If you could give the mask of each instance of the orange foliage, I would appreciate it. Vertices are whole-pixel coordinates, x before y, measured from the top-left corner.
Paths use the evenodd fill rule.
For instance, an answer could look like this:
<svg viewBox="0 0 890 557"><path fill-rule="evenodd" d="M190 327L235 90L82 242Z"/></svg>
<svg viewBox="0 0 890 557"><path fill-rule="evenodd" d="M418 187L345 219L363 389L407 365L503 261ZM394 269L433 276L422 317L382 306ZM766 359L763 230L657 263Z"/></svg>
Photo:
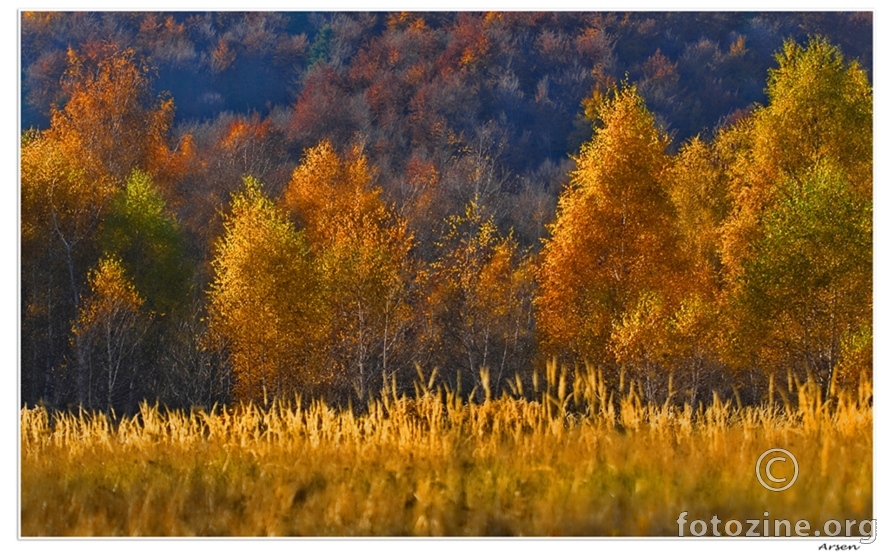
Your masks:
<svg viewBox="0 0 890 557"><path fill-rule="evenodd" d="M403 28L410 24L411 20L413 19L413 15L409 12L395 12L397 13L392 13L387 16L387 28L394 29Z"/></svg>
<svg viewBox="0 0 890 557"><path fill-rule="evenodd" d="M371 187L371 174L366 157L356 148L347 159L340 158L329 141L324 141L315 147L307 150L300 165L294 170L291 181L284 194L282 204L305 230L313 244L322 245L329 244L332 238L327 226L333 220L348 216L361 220L362 215L377 214L383 207L380 198L380 190Z"/></svg>
<svg viewBox="0 0 890 557"><path fill-rule="evenodd" d="M672 61L666 56L661 53L660 49L657 49L655 53L646 60L643 64L644 79L657 81L666 80L674 82L678 81L679 77L677 70L678 63Z"/></svg>
<svg viewBox="0 0 890 557"><path fill-rule="evenodd" d="M165 172L161 174L159 181L163 182L168 181L172 181L173 177L179 177L184 176L191 171L194 165L197 164L197 154L194 140L191 134L186 133L179 138L178 144L174 149L165 151L167 156L164 166ZM164 176L169 176L165 181Z"/></svg>
<svg viewBox="0 0 890 557"><path fill-rule="evenodd" d="M345 157L340 157L329 142L325 141L306 152L300 166L296 168L282 199L282 206L294 217L309 241L310 249L321 265L328 319L326 340L319 344L319 350L332 356L328 366L339 376L342 388L353 387L363 398L370 382L391 373L393 347L401 341L409 316L407 289L411 271L409 252L413 243L405 222L395 217L381 199L381 190L373 185L372 172L363 153L356 147Z"/></svg>
<svg viewBox="0 0 890 557"><path fill-rule="evenodd" d="M297 141L314 139L320 135L334 137L344 134L344 121L346 117L342 102L343 90L340 86L340 79L334 68L320 62L307 74L305 84L297 100L292 118L288 127L289 137Z"/></svg>
<svg viewBox="0 0 890 557"><path fill-rule="evenodd" d="M211 67L213 71L218 73L224 71L231 66L235 59L236 55L234 51L230 47L228 43L225 39L220 39L212 53L212 60Z"/></svg>
<svg viewBox="0 0 890 557"><path fill-rule="evenodd" d="M679 232L682 251L690 267L703 283L715 285L720 265L720 227L729 212L728 185L726 176L721 168L719 159L714 149L696 137L684 146L674 159L667 176L671 199L676 211L676 221Z"/></svg>
<svg viewBox="0 0 890 557"><path fill-rule="evenodd" d="M246 141L261 141L268 135L271 130L271 123L267 120L261 120L256 117L249 119L240 115L230 123L225 136L222 140L222 146L229 150L236 150L242 146Z"/></svg>
<svg viewBox="0 0 890 557"><path fill-rule="evenodd" d="M116 181L123 181L133 168L140 167L152 174L158 173L169 148L167 143L174 111L172 98L151 98L151 70L146 61L138 57L133 49L119 50L113 45L102 44L90 55L81 55L69 49L69 68L65 75L64 88L70 98L63 108L54 108L52 114L52 126L48 134L75 151L93 175L104 175Z"/></svg>
<svg viewBox="0 0 890 557"><path fill-rule="evenodd" d="M616 320L629 311L650 313L664 307L673 287L671 280L676 272L676 251L670 200L662 180L669 161L665 151L669 141L656 127L652 117L633 87L623 87L605 100L599 110L602 125L591 142L583 146L570 184L560 199L557 220L550 228L552 237L546 241L539 273L538 324L545 348L553 354L568 354L601 362L611 361L615 356L612 338Z"/></svg>
<svg viewBox="0 0 890 557"><path fill-rule="evenodd" d="M491 44L483 26L483 18L480 14L460 13L454 26L451 30L450 39L446 45L444 51L439 57L436 63L436 67L442 75L449 75L452 71L462 69L470 69L483 61L484 57L488 54Z"/></svg>
<svg viewBox="0 0 890 557"><path fill-rule="evenodd" d="M162 24L158 20L158 15L154 13L149 13L141 20L139 28L139 33L148 36L155 36L160 29Z"/></svg>
<svg viewBox="0 0 890 557"><path fill-rule="evenodd" d="M463 214L449 217L446 222L448 229L437 244L442 254L431 266L430 287L427 303L431 337L428 341L435 347L434 351L448 356L436 363L446 368L459 368L473 376L483 368L492 369L495 390L500 389L503 377L526 371L520 367L528 364L528 349L530 345L531 295L534 286L531 260L523 256L512 234L504 236L499 233L492 217L485 218L478 196L468 203Z"/></svg>
<svg viewBox="0 0 890 557"><path fill-rule="evenodd" d="M436 185L439 181L440 176L434 164L430 161L420 159L415 154L408 162L405 170L406 180L413 186L425 189Z"/></svg>
<svg viewBox="0 0 890 557"><path fill-rule="evenodd" d="M74 267L81 252L89 242L115 190L115 186L104 173L90 172L85 155L79 145L63 142L53 133L39 133L23 146L21 153L21 218L23 250L33 241L35 246L55 246L61 249L70 267L69 271L74 305L78 302L79 278Z"/></svg>

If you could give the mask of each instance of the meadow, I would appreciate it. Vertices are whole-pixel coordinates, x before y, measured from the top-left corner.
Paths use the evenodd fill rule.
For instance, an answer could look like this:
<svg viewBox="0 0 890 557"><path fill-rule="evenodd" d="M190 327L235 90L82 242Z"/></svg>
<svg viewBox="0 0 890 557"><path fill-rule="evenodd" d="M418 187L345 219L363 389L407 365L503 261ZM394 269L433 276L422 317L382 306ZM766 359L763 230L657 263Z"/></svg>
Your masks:
<svg viewBox="0 0 890 557"><path fill-rule="evenodd" d="M872 517L872 388L863 380L856 392L838 392L824 400L815 383L771 384L768 402L753 407L717 397L695 409L669 400L660 405L644 402L634 382L610 388L594 370L570 377L553 365L528 396L481 397L471 403L420 374L412 389L392 385L361 412L300 401L182 411L145 404L129 418L101 412L51 412L39 406L21 409L21 536L677 536L677 515L686 510L690 519L775 517L821 523L829 519L867 519ZM801 469L795 486L775 493L759 485L754 468L760 453L776 446L794 453ZM778 464L772 473L791 473Z"/></svg>

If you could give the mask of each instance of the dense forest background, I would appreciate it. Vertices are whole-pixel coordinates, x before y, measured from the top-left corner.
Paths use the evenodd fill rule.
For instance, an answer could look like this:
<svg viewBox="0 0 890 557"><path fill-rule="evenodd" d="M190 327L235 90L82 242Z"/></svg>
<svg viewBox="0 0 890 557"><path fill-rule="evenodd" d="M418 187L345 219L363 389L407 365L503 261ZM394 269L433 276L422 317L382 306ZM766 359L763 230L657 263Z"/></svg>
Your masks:
<svg viewBox="0 0 890 557"><path fill-rule="evenodd" d="M871 372L871 111L872 19L870 13L228 13L25 12L21 22L22 83L21 402L132 409L145 398L177 407L301 394L359 404L391 381L410 388L419 368L470 397L492 390L521 396L553 356L568 367L594 365L614 382L634 378L653 401L675 391L693 405L711 392L757 402L769 383L815 376L829 396L835 384Z"/></svg>

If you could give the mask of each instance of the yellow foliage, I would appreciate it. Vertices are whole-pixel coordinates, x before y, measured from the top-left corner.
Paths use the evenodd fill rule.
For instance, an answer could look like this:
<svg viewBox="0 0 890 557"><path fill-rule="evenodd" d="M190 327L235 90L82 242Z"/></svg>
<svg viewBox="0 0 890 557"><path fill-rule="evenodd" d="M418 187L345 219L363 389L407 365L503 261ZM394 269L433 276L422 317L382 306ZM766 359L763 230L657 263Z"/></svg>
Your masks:
<svg viewBox="0 0 890 557"><path fill-rule="evenodd" d="M77 386L82 404L90 405L103 399L107 408L111 408L129 394L129 388L135 379L136 365L132 357L141 342L148 316L144 316L141 310L144 302L130 279L126 276L122 263L115 256L106 256L101 259L94 270L89 273L89 294L82 299L74 329L79 365L86 363L90 370L89 377L79 376Z"/></svg>
<svg viewBox="0 0 890 557"><path fill-rule="evenodd" d="M310 259L305 239L286 218L284 213L262 194L262 185L252 178L245 178L245 188L233 196L231 212L225 219L225 233L218 243L213 264L215 275L210 292L211 329L228 343L235 374L235 397L240 400L262 400L266 397L289 397L297 390L316 390L331 380L330 372L318 364L315 342L324 336L323 302L318 292L318 275Z"/></svg>
<svg viewBox="0 0 890 557"><path fill-rule="evenodd" d="M743 121L721 132L716 141L717 148L725 157L733 210L722 228L723 259L730 277L738 277L759 234L761 216L777 202L781 185L790 180L797 180L821 161L830 161L838 167L857 194L865 198L872 198L872 92L865 71L855 62L845 62L839 50L823 39L814 36L805 47L790 39L776 58L780 67L770 70L767 90L768 102Z"/></svg>
<svg viewBox="0 0 890 557"><path fill-rule="evenodd" d="M720 166L720 161L713 148L696 137L684 145L677 156L673 158L667 177L671 200L676 212L676 221L680 234L681 250L696 274L706 282L713 282L720 265L720 227L729 210L726 177Z"/></svg>
<svg viewBox="0 0 890 557"><path fill-rule="evenodd" d="M511 233L504 236L499 233L492 217L485 218L478 196L467 204L464 214L450 216L446 222L448 227L442 239L436 244L442 255L431 265L428 318L432 323L431 334L439 352L449 355L450 361L442 361L441 365L455 365L472 374L489 367L495 370L495 388L500 389L504 371L528 364L530 303L533 287L532 259L522 253Z"/></svg>
<svg viewBox="0 0 890 557"><path fill-rule="evenodd" d="M738 337L725 356L739 366L757 365L779 371L793 369L822 376L823 388L828 389L841 354L862 354L841 350L842 338L853 338L870 329L871 295L872 99L872 93L866 73L856 62L846 62L839 50L820 37L811 37L805 46L789 40L777 56L778 67L770 71L767 90L768 103L737 124L720 132L713 146L726 173L727 194L732 207L719 229L721 258L729 311L726 325L736 332ZM861 370L865 361L856 356L855 368Z"/></svg>
<svg viewBox="0 0 890 557"><path fill-rule="evenodd" d="M21 148L22 239L24 244L38 236L42 236L44 242L52 242L61 237L63 243L73 244L84 238L94 230L100 216L114 192L112 184L106 180L96 180L85 170L80 150L72 149L51 133L39 133Z"/></svg>
<svg viewBox="0 0 890 557"><path fill-rule="evenodd" d="M105 257L89 275L89 284L91 293L79 315L75 333L82 335L98 327L106 328L112 331L124 329L131 324L144 301L139 295L131 281L125 275L121 262L116 257Z"/></svg>

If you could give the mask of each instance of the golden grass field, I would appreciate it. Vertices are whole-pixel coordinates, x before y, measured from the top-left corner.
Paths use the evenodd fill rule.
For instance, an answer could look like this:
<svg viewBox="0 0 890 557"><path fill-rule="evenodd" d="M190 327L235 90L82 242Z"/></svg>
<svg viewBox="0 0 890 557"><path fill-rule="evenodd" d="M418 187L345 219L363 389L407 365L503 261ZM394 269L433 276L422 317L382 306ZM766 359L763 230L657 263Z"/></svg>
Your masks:
<svg viewBox="0 0 890 557"><path fill-rule="evenodd" d="M21 410L21 536L677 536L677 514L687 510L689 518L760 518L766 510L772 517L821 523L828 519L867 519L872 517L872 412L870 383L824 402L812 384L797 385L797 404L782 402L752 408L717 399L700 408L644 404L633 384L610 391L595 373L579 376L570 384L551 367L537 402L507 397L468 405L445 389L416 384L417 396L383 396L361 415L315 403L271 404L266 411L250 405L214 410L168 411L144 404L136 416L121 419L99 413L51 414L41 408ZM760 453L775 446L792 451L801 465L796 485L784 492L769 492L758 483L753 470Z"/></svg>

